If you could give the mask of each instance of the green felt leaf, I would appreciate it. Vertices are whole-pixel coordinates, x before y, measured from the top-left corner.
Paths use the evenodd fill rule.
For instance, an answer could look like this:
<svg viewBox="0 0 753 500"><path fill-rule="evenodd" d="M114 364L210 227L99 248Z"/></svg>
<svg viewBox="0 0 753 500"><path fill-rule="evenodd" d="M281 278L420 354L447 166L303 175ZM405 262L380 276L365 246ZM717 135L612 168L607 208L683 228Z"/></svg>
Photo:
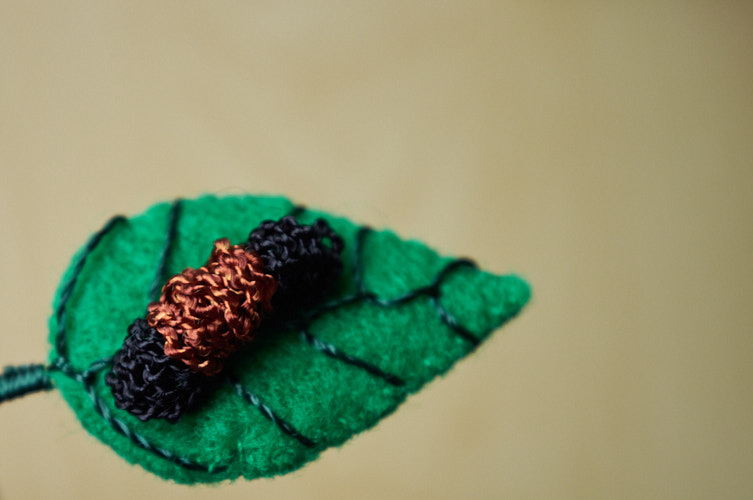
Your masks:
<svg viewBox="0 0 753 500"><path fill-rule="evenodd" d="M392 412L408 395L448 369L524 306L530 295L528 284L514 275L499 276L478 270L468 262L441 257L419 242L402 240L390 231L368 231L346 219L311 210L295 211L299 221L310 223L323 216L345 240L344 271L330 302L302 316L305 328L291 330L265 328L255 341L229 361L223 380L205 404L173 424L159 419L143 422L115 406L104 377L108 367L106 360L120 348L131 321L144 315L165 240L172 204L155 205L140 216L114 222L89 251L83 247L62 279L50 324L52 349L49 360L62 369L51 371L51 377L86 429L126 459L162 477L183 483L214 482L243 476L249 479L288 472L317 457L326 448L338 445ZM168 275L204 264L215 240L223 236L238 244L263 220L277 219L294 211L293 203L281 197L235 196L218 198L210 196L183 202L167 264Z"/></svg>

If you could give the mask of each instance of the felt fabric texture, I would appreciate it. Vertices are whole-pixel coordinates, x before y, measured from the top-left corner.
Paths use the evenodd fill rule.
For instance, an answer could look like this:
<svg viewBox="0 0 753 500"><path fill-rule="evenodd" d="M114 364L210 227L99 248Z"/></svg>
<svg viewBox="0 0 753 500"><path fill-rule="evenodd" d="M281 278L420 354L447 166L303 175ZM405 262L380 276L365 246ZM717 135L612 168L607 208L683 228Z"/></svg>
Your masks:
<svg viewBox="0 0 753 500"><path fill-rule="evenodd" d="M445 311L476 340L483 341L493 330L517 314L529 299L530 289L525 281L514 275L500 276L460 265L443 275L435 298L423 293L401 303L385 305L367 299L346 303L318 315L307 324L307 333L353 358L361 359L405 383L397 385L363 368L323 352L297 332L278 325L263 330L254 342L232 357L226 367L238 385L222 382L201 407L184 415L176 424L157 419L144 422L116 407L99 361L113 355L121 346L132 321L144 315L168 225L170 203L161 203L114 227L89 254L68 299L65 326L67 353L56 352L57 316L51 317L51 363L66 353L70 370L53 370L49 374L86 429L126 459L162 477L181 483L215 482L242 476L249 479L289 472L316 458L323 449L340 444L392 412L405 398L474 350L475 344L454 330L440 311ZM315 210L298 210L284 197L243 195L223 197L210 196L184 201L167 263L169 275L203 264L214 240L226 236L233 244L245 241L250 231L263 221L291 214L307 225L322 216L344 240L343 271L330 299L336 300L357 292L358 282L380 299L391 300L430 284L453 259L441 257L418 241L404 241L388 230L366 232L359 249L355 239L360 227L346 219ZM56 310L83 249L65 274L53 305ZM293 429L306 439L297 439L271 418L269 412ZM92 368L87 384L72 374ZM239 386L255 396L257 405L238 394Z"/></svg>

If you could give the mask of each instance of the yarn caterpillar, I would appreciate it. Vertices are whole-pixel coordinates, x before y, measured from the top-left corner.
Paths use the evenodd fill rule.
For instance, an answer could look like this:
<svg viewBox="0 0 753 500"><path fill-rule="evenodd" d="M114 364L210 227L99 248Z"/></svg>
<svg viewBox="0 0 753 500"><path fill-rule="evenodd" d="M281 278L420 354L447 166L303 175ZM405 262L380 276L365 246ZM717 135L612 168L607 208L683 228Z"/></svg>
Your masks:
<svg viewBox="0 0 753 500"><path fill-rule="evenodd" d="M288 315L295 309L302 310L324 297L331 289L342 268L340 256L344 242L322 218L309 225L300 224L290 215L277 221L267 220L251 232L246 245L231 245L227 238L217 239L206 265L197 269L188 268L169 279L162 289L159 300L149 305L146 319L137 319L130 326L122 348L114 355L112 367L106 377L117 406L144 421L157 417L175 423L184 412L194 408L211 388L228 357L253 339L265 315Z"/></svg>

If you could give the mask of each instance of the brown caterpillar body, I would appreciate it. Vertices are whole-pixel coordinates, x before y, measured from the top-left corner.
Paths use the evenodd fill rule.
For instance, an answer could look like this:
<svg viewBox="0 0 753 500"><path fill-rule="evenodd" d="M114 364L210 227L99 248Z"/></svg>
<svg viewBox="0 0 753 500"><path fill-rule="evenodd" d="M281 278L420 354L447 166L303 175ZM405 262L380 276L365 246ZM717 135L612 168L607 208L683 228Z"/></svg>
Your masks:
<svg viewBox="0 0 753 500"><path fill-rule="evenodd" d="M241 245L231 245L227 238L215 241L213 250L206 264L198 269L188 268L181 273L172 277L164 286L159 301L149 304L147 322L165 338L165 354L188 365L192 371L210 375L216 374L222 370L224 360L252 338L264 315L271 310L271 299L278 286L273 277L263 272L263 263L259 257L250 253Z"/></svg>

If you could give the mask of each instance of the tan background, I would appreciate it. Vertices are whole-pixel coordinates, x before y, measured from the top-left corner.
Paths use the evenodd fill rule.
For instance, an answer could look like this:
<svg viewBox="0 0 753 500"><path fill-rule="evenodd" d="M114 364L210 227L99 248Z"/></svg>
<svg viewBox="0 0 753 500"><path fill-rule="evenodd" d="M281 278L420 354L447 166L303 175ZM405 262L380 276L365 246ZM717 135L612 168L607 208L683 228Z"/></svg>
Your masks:
<svg viewBox="0 0 753 500"><path fill-rule="evenodd" d="M741 498L753 496L753 264L753 4L746 2L180 2L4 2L0 3L0 365L39 361L46 357L46 323L56 283L74 250L113 213L137 214L154 201L209 192L272 192L428 241L443 253L471 255L491 271L524 273L536 293L528 310L446 378L431 385L378 427L296 473L280 478L189 489L164 482L126 463L83 431L57 393L35 395L0 407L0 498L278 498Z"/></svg>

